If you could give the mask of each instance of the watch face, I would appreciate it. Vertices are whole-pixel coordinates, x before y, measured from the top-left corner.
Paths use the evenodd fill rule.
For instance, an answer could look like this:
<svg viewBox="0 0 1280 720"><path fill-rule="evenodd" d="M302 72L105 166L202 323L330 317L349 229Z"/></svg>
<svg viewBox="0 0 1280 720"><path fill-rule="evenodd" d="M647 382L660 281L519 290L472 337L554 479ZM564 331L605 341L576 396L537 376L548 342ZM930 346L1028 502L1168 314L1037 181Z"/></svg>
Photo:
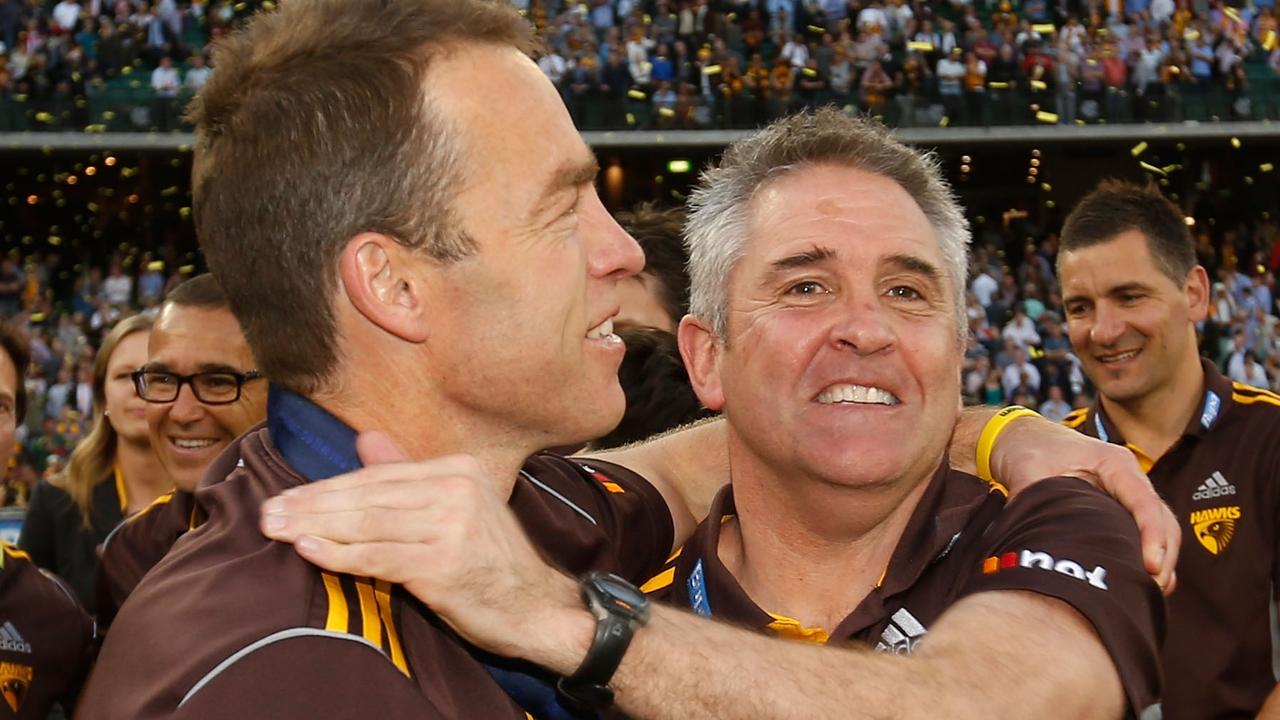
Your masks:
<svg viewBox="0 0 1280 720"><path fill-rule="evenodd" d="M599 573L588 577L588 584L592 587L612 604L615 611L620 611L642 622L648 619L649 599L633 585L616 575Z"/></svg>

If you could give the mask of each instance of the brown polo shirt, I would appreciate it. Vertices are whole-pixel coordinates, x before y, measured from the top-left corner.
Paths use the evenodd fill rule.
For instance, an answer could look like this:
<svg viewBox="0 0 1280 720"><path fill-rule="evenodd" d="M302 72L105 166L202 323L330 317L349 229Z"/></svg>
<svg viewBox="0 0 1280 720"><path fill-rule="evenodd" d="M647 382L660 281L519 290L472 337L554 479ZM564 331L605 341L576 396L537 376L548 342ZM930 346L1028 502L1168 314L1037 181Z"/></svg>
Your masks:
<svg viewBox="0 0 1280 720"><path fill-rule="evenodd" d="M73 707L75 697L90 662L93 637L93 623L77 601L73 592L61 581L39 569L24 552L8 544L0 544L0 718L18 718L44 720L55 703L60 703L69 715Z"/></svg>
<svg viewBox="0 0 1280 720"><path fill-rule="evenodd" d="M691 538L643 588L655 599L721 619L779 635L817 642L856 643L894 654L909 654L928 640L927 631L958 601L975 593L1006 590L1028 591L1057 598L1072 606L1090 621L1113 659L1133 713L1139 716L1160 698L1157 650L1163 629L1163 608L1158 588L1143 568L1137 531L1130 516L1115 502L1079 479L1055 478L1039 482L1011 502L977 478L950 469L943 465L923 494L877 587L830 633L758 607L717 557L722 523L735 513L731 486L724 488Z"/></svg>
<svg viewBox="0 0 1280 720"><path fill-rule="evenodd" d="M1280 403L1279 395L1228 380L1206 360L1202 403L1177 442L1155 462L1140 448L1127 442L1099 404L1073 413L1063 422L1086 434L1132 449L1154 485L1181 523L1182 541L1177 570L1177 589L1168 599L1169 630L1162 654L1165 676L1164 717L1168 720L1254 717L1277 682L1273 673L1270 608L1280 577Z"/></svg>
<svg viewBox="0 0 1280 720"><path fill-rule="evenodd" d="M203 515L198 511L193 493L175 489L159 497L144 510L126 519L109 534L104 542L95 580L97 620L100 635L105 634L124 601L144 576L172 547L178 538L197 525Z"/></svg>
<svg viewBox="0 0 1280 720"><path fill-rule="evenodd" d="M305 472L285 461L273 431L262 427L241 437L217 460L195 494L208 519L184 535L141 582L115 620L81 704L80 718L273 718L525 718L526 713L499 684L493 668L538 674L534 668L485 657L456 636L439 618L401 588L367 578L327 573L301 559L290 545L267 540L258 530L260 503L306 481ZM670 513L658 492L638 475L596 460L586 464L542 453L530 459L517 480L509 503L536 545L570 574L604 569L636 580L657 570L673 544ZM312 426L296 432L303 443L315 439ZM310 459L321 462L331 446Z"/></svg>

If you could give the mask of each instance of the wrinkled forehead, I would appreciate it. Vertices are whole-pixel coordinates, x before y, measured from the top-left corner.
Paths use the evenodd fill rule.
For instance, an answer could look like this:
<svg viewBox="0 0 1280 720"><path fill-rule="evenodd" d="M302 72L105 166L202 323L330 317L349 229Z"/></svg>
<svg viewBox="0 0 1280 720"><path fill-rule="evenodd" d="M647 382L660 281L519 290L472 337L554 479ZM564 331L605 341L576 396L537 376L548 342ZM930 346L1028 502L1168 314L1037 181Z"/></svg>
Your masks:
<svg viewBox="0 0 1280 720"><path fill-rule="evenodd" d="M205 308L177 305L170 303L163 308L152 329L148 347L147 364L154 366L161 366L170 371L184 373L196 372L211 366L223 366L241 369L254 369L253 356L239 324L229 308Z"/></svg>

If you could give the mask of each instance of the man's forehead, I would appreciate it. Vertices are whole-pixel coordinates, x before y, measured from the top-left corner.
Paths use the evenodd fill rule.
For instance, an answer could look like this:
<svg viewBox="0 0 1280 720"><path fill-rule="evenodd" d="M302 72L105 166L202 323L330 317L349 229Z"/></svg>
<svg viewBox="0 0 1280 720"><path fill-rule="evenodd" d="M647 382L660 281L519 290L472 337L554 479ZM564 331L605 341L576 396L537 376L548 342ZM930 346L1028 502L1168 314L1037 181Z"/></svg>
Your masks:
<svg viewBox="0 0 1280 720"><path fill-rule="evenodd" d="M149 342L148 363L195 365L215 364L238 365L253 356L237 321L228 308L209 309L186 306L169 305L162 312L153 327Z"/></svg>

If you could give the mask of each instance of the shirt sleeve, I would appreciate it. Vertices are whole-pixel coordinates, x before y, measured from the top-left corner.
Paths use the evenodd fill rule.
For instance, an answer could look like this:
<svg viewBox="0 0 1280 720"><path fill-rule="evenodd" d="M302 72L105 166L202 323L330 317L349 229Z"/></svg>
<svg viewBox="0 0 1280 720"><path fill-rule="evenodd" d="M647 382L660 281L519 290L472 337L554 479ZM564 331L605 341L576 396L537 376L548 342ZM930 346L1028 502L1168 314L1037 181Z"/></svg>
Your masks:
<svg viewBox="0 0 1280 720"><path fill-rule="evenodd" d="M192 689L175 712L155 715L176 720L283 720L321 718L387 718L410 717L423 720L448 717L442 712L432 710L428 701L411 681L375 650L352 639L337 639L326 636L303 636L272 643L251 652L227 666L215 668Z"/></svg>
<svg viewBox="0 0 1280 720"><path fill-rule="evenodd" d="M1160 690L1159 650L1165 634L1164 601L1157 585L1144 569L1137 528L1128 513L1116 502L1083 481L1071 478L1054 478L1037 483L1016 497L988 531L992 550L966 580L961 595L1006 590L1030 591L1058 599L1072 606L1091 623L1114 662L1134 716L1141 716L1144 709L1159 702Z"/></svg>
<svg viewBox="0 0 1280 720"><path fill-rule="evenodd" d="M511 500L511 505L532 539L562 569L574 575L595 571L615 573L634 583L644 582L665 561L674 541L674 526L669 508L658 490L642 477L618 465L597 460L582 460L544 453L531 458L524 468Z"/></svg>

